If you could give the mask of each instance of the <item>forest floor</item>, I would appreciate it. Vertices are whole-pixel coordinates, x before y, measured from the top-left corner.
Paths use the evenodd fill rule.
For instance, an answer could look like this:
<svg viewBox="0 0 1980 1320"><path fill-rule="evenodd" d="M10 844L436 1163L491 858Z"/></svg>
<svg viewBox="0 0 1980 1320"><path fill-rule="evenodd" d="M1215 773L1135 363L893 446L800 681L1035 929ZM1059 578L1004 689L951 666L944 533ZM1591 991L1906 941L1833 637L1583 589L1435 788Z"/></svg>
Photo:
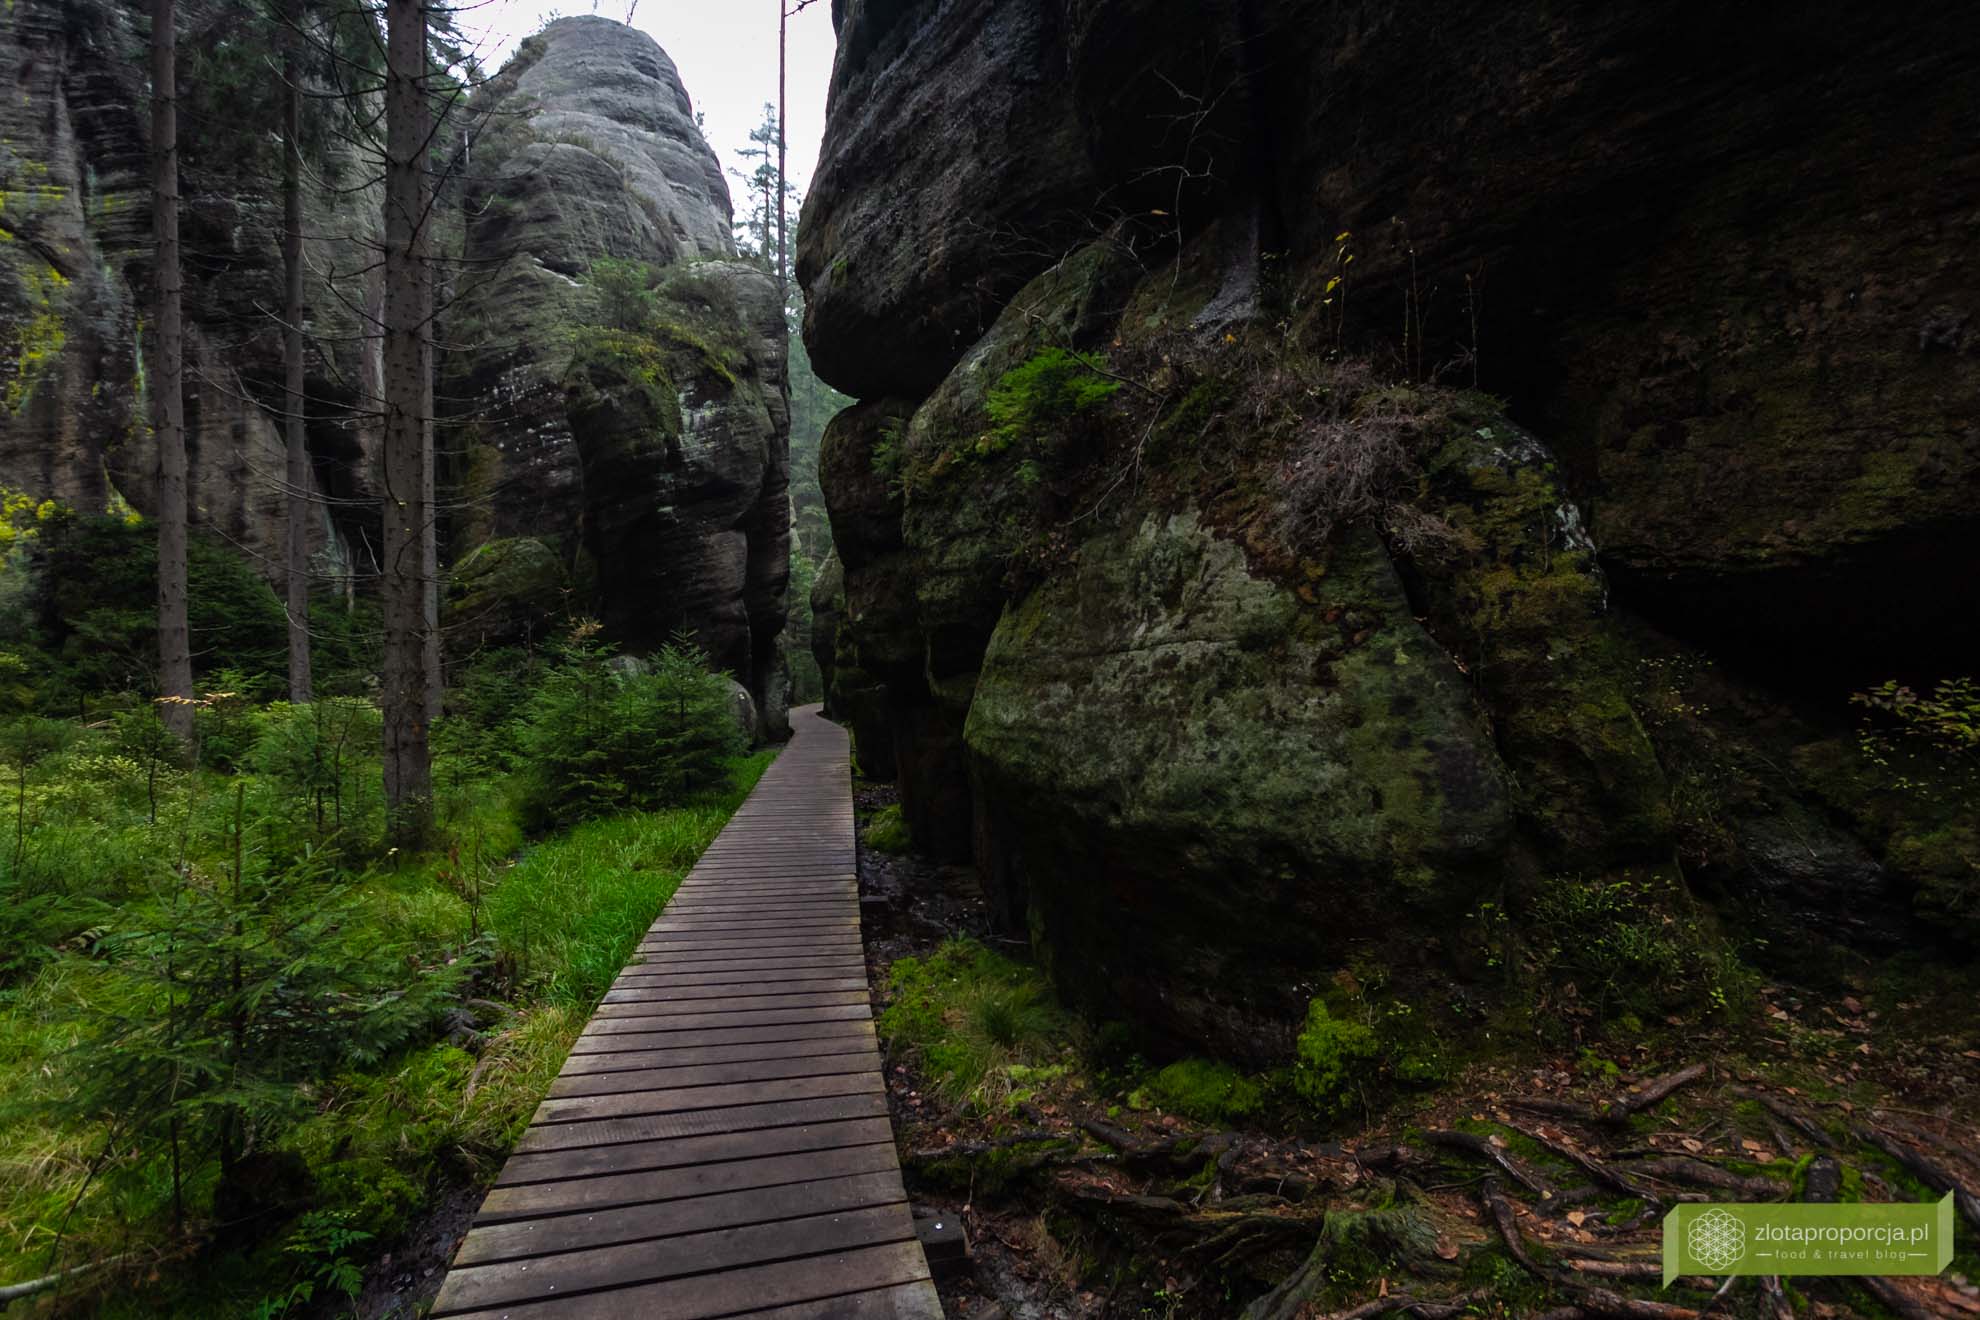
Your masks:
<svg viewBox="0 0 1980 1320"><path fill-rule="evenodd" d="M1329 1127L1267 1106L1243 1118L1204 1122L1163 1106L1146 1061L1108 1058L1090 1029L1055 1008L1025 1017L1027 1000L1022 947L995 940L972 872L868 847L863 832L860 865L870 975L881 1007L891 1099L910 1193L919 1209L957 1218L967 1229L971 1259L940 1283L955 1320L1085 1320L1103 1317L1539 1316L1679 1320L1700 1316L1980 1317L1980 1009L1963 992L1868 978L1856 993L1818 994L1764 981L1743 1021L1623 1042L1601 1038L1564 1050L1535 1042L1465 1068L1446 1083ZM1957 1256L1939 1279L1690 1279L1661 1291L1661 1219L1677 1201L1933 1200L1958 1189ZM892 789L862 784L855 797L867 820L894 802ZM960 1033L931 1048L930 1012ZM989 990L970 982L991 967Z"/></svg>

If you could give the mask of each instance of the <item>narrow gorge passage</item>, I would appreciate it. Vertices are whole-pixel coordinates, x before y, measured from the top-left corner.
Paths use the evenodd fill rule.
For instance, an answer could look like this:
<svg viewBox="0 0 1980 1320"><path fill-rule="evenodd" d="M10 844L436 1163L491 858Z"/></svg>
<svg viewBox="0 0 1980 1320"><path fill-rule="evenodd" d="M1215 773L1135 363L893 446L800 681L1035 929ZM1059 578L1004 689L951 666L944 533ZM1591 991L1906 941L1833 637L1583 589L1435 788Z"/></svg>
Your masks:
<svg viewBox="0 0 1980 1320"><path fill-rule="evenodd" d="M862 959L847 734L810 707L792 711L793 740L683 883L593 1017L483 1205L430 1314L437 1316L642 1316L686 1319L740 1314L932 1318L943 1315L905 1197L893 1140Z"/></svg>

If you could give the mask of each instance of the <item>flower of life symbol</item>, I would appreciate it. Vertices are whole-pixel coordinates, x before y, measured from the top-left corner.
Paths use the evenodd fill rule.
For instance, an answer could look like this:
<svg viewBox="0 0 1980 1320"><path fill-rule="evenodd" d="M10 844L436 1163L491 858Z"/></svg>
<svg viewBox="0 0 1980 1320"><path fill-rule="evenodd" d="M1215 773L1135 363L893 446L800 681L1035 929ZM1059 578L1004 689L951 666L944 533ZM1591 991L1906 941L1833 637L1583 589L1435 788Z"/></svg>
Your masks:
<svg viewBox="0 0 1980 1320"><path fill-rule="evenodd" d="M1712 1208L1692 1220L1687 1227L1687 1242L1692 1258L1707 1270L1720 1273L1738 1263L1744 1256L1744 1229L1740 1221L1722 1209Z"/></svg>

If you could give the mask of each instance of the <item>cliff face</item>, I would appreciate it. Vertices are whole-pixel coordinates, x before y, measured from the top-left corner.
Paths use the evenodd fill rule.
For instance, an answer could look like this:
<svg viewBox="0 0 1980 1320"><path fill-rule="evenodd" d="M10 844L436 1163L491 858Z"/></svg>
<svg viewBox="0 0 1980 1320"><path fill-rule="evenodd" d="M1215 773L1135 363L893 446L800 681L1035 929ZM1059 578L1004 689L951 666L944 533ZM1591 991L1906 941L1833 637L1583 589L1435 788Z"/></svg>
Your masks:
<svg viewBox="0 0 1980 1320"><path fill-rule="evenodd" d="M0 483L89 511L150 507L153 463L139 350L149 282L150 213L145 25L124 5L25 0L0 11ZM221 119L207 115L196 67L219 19L187 5L181 42L191 61L182 176L190 485L193 520L274 564L281 563L283 450L276 417L281 379L281 291L279 158L258 138L242 147L239 110ZM378 205L354 161L332 159L310 176L304 227L318 237L305 290L310 335L307 390L315 405L308 440L318 468L315 495L361 496L368 487L368 436L352 419L372 353L359 331L368 243L377 226ZM347 572L364 517L325 514L313 538L320 572Z"/></svg>
<svg viewBox="0 0 1980 1320"><path fill-rule="evenodd" d="M770 730L780 728L788 544L788 413L782 304L772 276L734 260L728 192L672 62L648 36L602 18L552 23L455 120L436 223L442 254L438 449L450 577L445 624L454 651L540 634L572 611L599 614L610 637L638 652L688 628L720 665L748 683ZM95 512L150 507L153 464L139 349L150 275L145 25L123 5L20 0L0 15L0 485ZM192 517L279 573L283 532L279 155L246 107L276 102L254 35L218 31L227 16L183 5L187 94L183 182ZM320 502L317 573L373 572L376 427L366 405L379 391L375 249L380 208L367 163L329 147L305 174L308 436ZM637 263L636 317L621 323L601 311L594 262Z"/></svg>
<svg viewBox="0 0 1980 1320"><path fill-rule="evenodd" d="M1186 1045L1281 1058L1308 999L1380 965L1447 987L1452 1004L1501 1001L1505 912L1530 933L1618 904L1677 932L1671 963L1702 977L1723 926L1753 925L1785 953L1819 934L1874 947L1980 933L1980 888L1963 790L1909 795L1860 753L1849 694L1883 680L1952 676L1980 639L1970 585L1948 571L1980 550L1980 274L1964 256L1980 236L1980 110L1961 88L1980 33L1948 16L1890 21L1839 6L1779 17L1692 6L1157 5L1150 0L844 1L825 148L799 237L809 350L823 377L864 400L829 431L820 465L844 572L832 700L854 725L862 766L896 765L908 820L925 848L975 858L1007 925L1027 932L1070 993Z"/></svg>
<svg viewBox="0 0 1980 1320"><path fill-rule="evenodd" d="M456 337L477 347L449 358L446 393L468 401L456 424L462 438L461 485L469 509L453 536L466 568L491 554L507 560L518 537L545 540L556 553L541 564L598 609L610 635L639 650L689 628L716 661L746 680L772 728L781 726L780 638L789 568L788 404L781 300L773 276L734 259L727 189L670 59L649 37L608 19L558 20L527 42L474 106L473 170L463 199L467 280L451 324ZM637 263L630 309L604 310L594 274L600 260ZM471 632L486 615L459 607L455 621Z"/></svg>

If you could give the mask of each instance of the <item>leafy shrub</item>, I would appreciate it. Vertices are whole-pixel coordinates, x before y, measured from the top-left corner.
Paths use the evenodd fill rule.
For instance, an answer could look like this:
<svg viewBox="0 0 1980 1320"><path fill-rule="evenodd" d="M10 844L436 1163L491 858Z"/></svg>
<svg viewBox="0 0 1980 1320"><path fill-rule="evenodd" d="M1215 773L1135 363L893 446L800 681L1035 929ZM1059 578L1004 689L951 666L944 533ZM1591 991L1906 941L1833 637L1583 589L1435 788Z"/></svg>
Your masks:
<svg viewBox="0 0 1980 1320"><path fill-rule="evenodd" d="M903 422L896 417L882 424L870 454L871 471L886 483L889 493L898 495L903 488L906 453Z"/></svg>
<svg viewBox="0 0 1980 1320"><path fill-rule="evenodd" d="M1852 702L1865 708L1867 713L1857 741L1863 756L1899 790L1930 792L1926 779L1919 771L1935 771L1960 787L1972 788L1980 777L1980 682L1967 678L1944 678L1923 695L1893 680L1852 696ZM1911 759L1937 763L1929 766L1906 766Z"/></svg>
<svg viewBox="0 0 1980 1320"><path fill-rule="evenodd" d="M1694 922L1664 916L1679 898L1670 885L1653 877L1640 879L1626 875L1612 879L1557 878L1534 896L1529 923L1538 975L1548 984L1572 984L1574 994L1600 1018L1627 1013L1650 1017L1683 1006L1706 1012L1726 1009L1743 990L1741 972L1711 932Z"/></svg>
<svg viewBox="0 0 1980 1320"><path fill-rule="evenodd" d="M744 751L747 742L732 712L726 678L709 671L699 650L684 636L677 637L649 660L648 670L614 664L612 649L595 641L597 625L587 623L575 632L532 698L519 730L519 742L527 757L523 803L525 822L532 828L684 802L698 790L720 783L728 760Z"/></svg>

